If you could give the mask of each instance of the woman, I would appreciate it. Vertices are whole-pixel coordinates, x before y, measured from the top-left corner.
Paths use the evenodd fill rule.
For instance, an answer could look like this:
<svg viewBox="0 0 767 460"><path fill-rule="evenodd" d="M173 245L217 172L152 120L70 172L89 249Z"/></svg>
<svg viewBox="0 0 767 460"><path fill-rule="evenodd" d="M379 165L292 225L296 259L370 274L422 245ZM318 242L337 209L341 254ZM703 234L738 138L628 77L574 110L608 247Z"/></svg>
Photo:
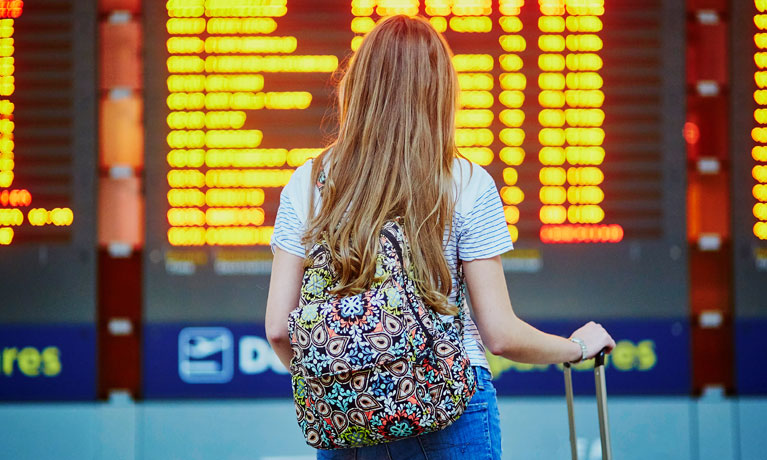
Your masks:
<svg viewBox="0 0 767 460"><path fill-rule="evenodd" d="M488 172L458 156L455 145L455 116L459 88L448 45L426 20L397 15L381 21L365 38L339 85L339 132L336 142L315 160L297 169L282 193L272 241L274 260L266 313L267 337L282 362L289 367L292 354L287 327L289 313L297 307L307 248L323 237L339 263L340 294L355 294L365 290L374 279L379 232L385 221L400 216L410 244L417 288L427 305L443 315L454 315L460 263L473 307L474 320L464 313L464 345L477 378L477 390L463 415L447 429L390 443L356 449L318 451L319 459L438 458L501 458L499 414L484 348L514 361L539 364L573 362L596 355L603 348L613 349L614 341L600 325L591 322L576 330L569 339L543 333L516 317L510 302L500 256L512 248L498 191Z"/></svg>

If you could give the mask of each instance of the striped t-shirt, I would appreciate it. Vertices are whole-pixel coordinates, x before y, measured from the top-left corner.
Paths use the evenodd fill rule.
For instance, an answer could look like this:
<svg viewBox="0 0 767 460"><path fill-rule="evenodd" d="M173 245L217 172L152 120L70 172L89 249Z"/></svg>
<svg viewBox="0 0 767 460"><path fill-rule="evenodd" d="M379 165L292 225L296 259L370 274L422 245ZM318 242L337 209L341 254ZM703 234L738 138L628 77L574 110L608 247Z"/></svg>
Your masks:
<svg viewBox="0 0 767 460"><path fill-rule="evenodd" d="M513 248L497 188L491 176L482 168L463 159L455 159L453 174L456 186L456 203L450 237L445 233L444 253L452 274L453 288L449 301L455 302L458 287L457 268L459 259L463 261L490 258L508 251ZM301 242L309 212L309 202L312 189L311 160L296 170L282 192L271 244L299 257L305 257L307 249ZM464 319L464 345L472 365L478 365L489 369L479 332L465 304ZM315 193L315 209L319 209L319 193Z"/></svg>

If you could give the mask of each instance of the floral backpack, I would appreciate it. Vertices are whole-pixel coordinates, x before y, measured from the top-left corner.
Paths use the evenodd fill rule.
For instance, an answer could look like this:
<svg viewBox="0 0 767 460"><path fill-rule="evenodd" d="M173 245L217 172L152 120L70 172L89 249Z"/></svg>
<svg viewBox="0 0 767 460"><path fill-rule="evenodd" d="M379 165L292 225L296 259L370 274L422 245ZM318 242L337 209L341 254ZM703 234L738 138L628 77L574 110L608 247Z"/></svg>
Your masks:
<svg viewBox="0 0 767 460"><path fill-rule="evenodd" d="M465 290L462 275L458 299L459 313L452 321L446 322L422 301L416 290L409 267L409 246L403 230L396 221L388 221L380 232L375 282L368 290L357 295L340 298L330 293L336 280L325 241L318 243L309 252L310 266L305 269L298 308L290 313L289 334L294 355L290 367L297 419L309 446L322 449L352 448L393 441L443 429L460 417L476 389L475 376L463 345L462 321Z"/></svg>

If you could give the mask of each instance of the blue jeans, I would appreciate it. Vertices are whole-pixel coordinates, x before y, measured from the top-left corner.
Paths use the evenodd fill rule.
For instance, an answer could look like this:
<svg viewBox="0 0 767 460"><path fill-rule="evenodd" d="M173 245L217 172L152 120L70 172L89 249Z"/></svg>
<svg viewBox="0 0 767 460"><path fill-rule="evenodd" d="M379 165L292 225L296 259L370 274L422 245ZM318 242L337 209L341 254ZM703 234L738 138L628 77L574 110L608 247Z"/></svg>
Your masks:
<svg viewBox="0 0 767 460"><path fill-rule="evenodd" d="M477 390L461 417L446 429L394 442L359 448L317 451L317 460L463 460L469 458L473 460L499 460L501 456L501 439L499 415L495 389L492 383L490 372L483 367L473 367L477 377Z"/></svg>

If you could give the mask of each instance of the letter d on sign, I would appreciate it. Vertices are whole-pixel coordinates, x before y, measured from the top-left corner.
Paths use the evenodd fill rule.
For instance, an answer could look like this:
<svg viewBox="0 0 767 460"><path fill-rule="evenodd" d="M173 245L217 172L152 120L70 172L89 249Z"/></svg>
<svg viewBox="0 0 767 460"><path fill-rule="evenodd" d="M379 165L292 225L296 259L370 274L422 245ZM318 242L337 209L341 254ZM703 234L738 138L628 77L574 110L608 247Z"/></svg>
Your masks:
<svg viewBox="0 0 767 460"><path fill-rule="evenodd" d="M265 339L255 336L245 336L240 339L239 346L239 363L240 371L245 374L256 374L264 372L269 368L276 373L285 374L287 371L278 358Z"/></svg>

